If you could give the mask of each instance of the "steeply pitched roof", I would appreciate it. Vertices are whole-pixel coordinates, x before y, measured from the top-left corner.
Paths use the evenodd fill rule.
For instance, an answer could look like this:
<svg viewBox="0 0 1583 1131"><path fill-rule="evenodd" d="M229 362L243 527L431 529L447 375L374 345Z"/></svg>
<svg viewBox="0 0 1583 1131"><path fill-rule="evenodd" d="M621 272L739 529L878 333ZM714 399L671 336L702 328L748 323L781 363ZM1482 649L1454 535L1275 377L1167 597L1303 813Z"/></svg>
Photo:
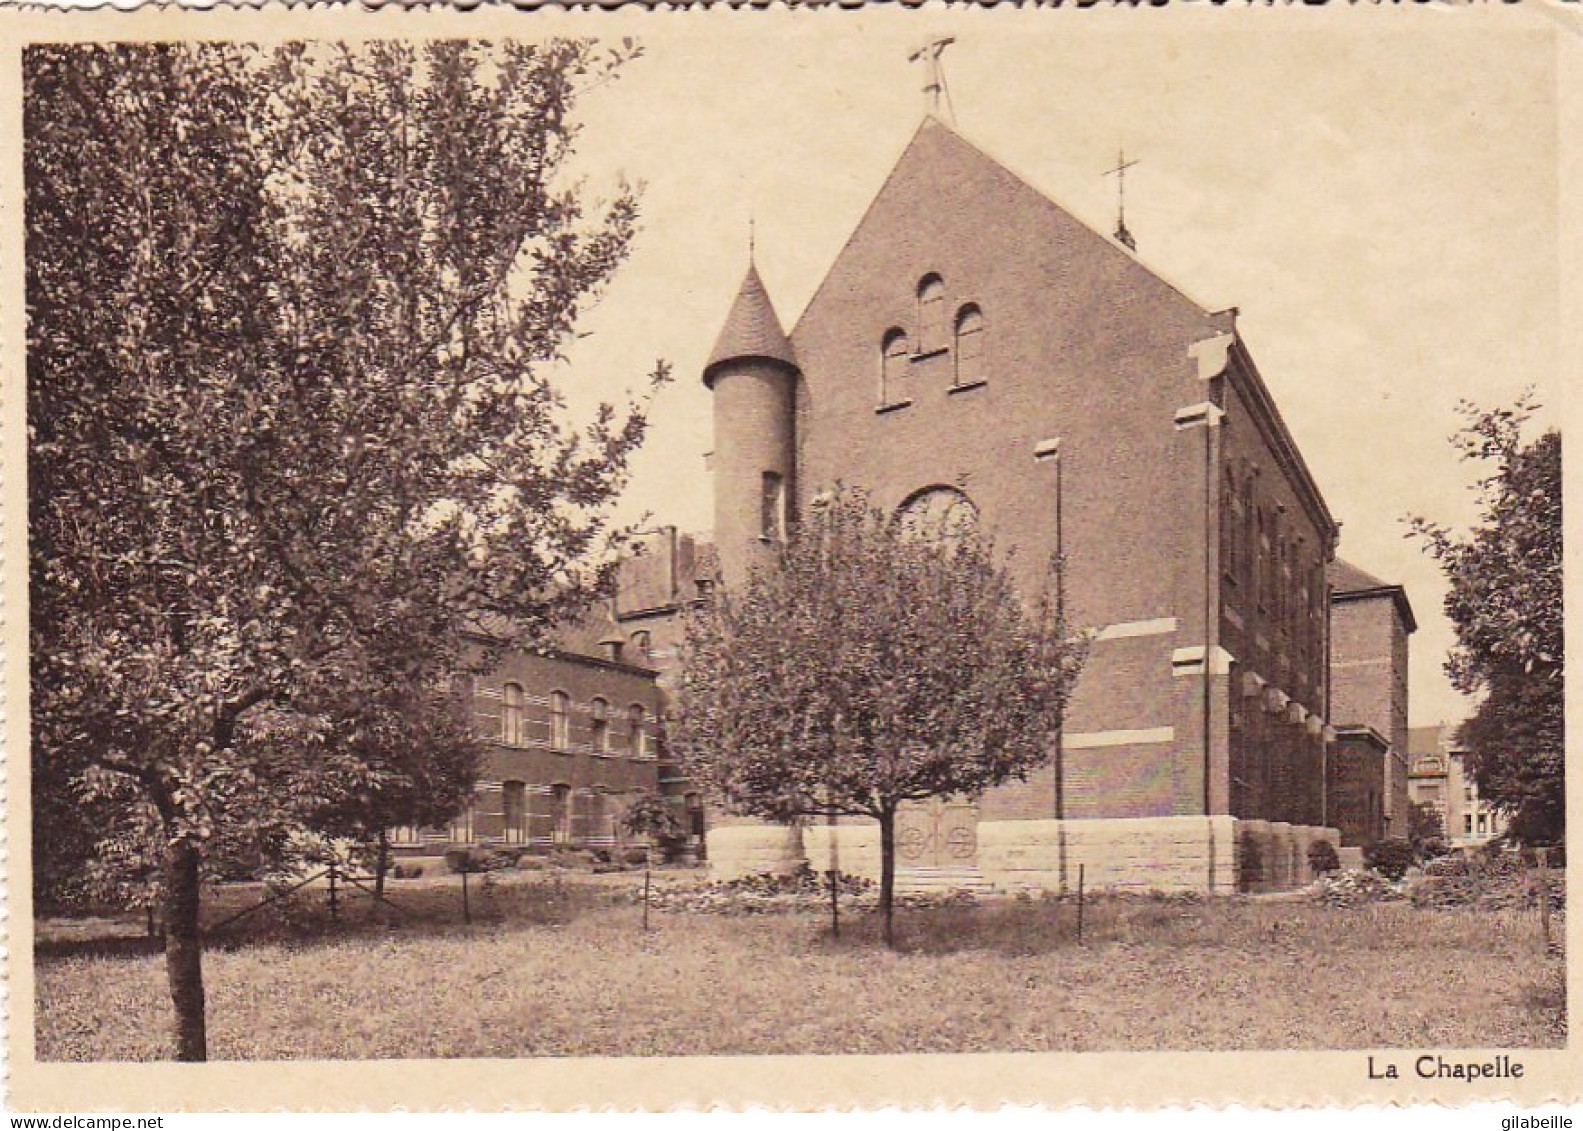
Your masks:
<svg viewBox="0 0 1583 1131"><path fill-rule="evenodd" d="M579 617L551 628L544 636L541 644L529 649L534 653L584 661L642 672L648 670L647 665L631 661L616 661L611 659L606 643L610 641L626 642L627 634L614 617L609 600L598 600ZM520 624L498 613L480 613L472 618L471 631L479 637L492 639L497 643L516 638L521 630Z"/></svg>
<svg viewBox="0 0 1583 1131"><path fill-rule="evenodd" d="M1337 559L1330 567L1331 581L1335 591L1339 593L1388 588L1390 584L1374 576L1345 560Z"/></svg>
<svg viewBox="0 0 1583 1131"><path fill-rule="evenodd" d="M1408 728L1408 751L1410 755L1445 753L1449 749L1455 751L1458 726L1447 723L1439 723Z"/></svg>
<svg viewBox="0 0 1583 1131"><path fill-rule="evenodd" d="M969 171L988 171L1014 194L1016 207L1037 209L1057 218L1065 238L1078 248L1073 255L1102 265L1097 271L1100 278L1134 270L1172 293L1195 315L1205 320L1206 330L1224 329L1224 312L1212 312L1169 278L1144 263L1132 248L1125 246L1109 233L1093 227L1032 182L933 114L926 115L904 148L836 260L846 256L875 213L898 185L920 182L939 187L972 180ZM833 279L828 272L801 317L806 318Z"/></svg>
<svg viewBox="0 0 1583 1131"><path fill-rule="evenodd" d="M1343 602L1378 597L1392 600L1407 632L1412 634L1417 628L1416 619L1403 586L1384 581L1344 560L1336 559L1329 567L1329 577L1333 588L1332 601Z"/></svg>
<svg viewBox="0 0 1583 1131"><path fill-rule="evenodd" d="M929 116L919 125L803 311L791 335L805 375L820 364L813 345L827 319L836 318L865 284L876 261L887 267L921 247L938 246L944 232L961 231L949 218L967 216L978 240L1038 261L1048 289L1030 288L1028 294L1095 320L1095 332L1081 336L1083 349L1102 341L1097 323L1134 319L1148 337L1176 336L1184 348L1229 333L1236 335L1224 369L1250 406L1254 420L1327 539L1335 538L1335 521L1235 326L1235 311L1210 309L1110 234L1087 223L1025 177L937 118Z"/></svg>
<svg viewBox="0 0 1583 1131"><path fill-rule="evenodd" d="M710 354L704 370L704 383L712 387L716 368L728 361L750 359L774 360L790 368L796 368L793 350L755 266L751 263L721 332Z"/></svg>

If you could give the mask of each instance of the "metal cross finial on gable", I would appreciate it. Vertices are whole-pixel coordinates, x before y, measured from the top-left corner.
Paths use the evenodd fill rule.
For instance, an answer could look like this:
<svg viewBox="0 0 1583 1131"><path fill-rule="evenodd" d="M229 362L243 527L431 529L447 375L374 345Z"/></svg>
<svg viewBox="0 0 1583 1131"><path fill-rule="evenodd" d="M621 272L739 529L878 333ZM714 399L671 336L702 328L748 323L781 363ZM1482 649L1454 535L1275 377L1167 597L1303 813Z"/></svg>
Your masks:
<svg viewBox="0 0 1583 1131"><path fill-rule="evenodd" d="M943 98L947 114L954 126L954 109L951 104L949 92L946 86L941 56L946 48L954 43L954 37L939 37L928 41L909 56L909 62L924 62L926 79L923 89L926 99L926 112L939 118Z"/></svg>
<svg viewBox="0 0 1583 1131"><path fill-rule="evenodd" d="M1138 160L1129 161L1125 159L1124 150L1119 150L1118 155L1118 162L1116 166L1106 171L1104 175L1116 175L1118 179L1118 219L1115 238L1131 250L1136 251L1136 241L1125 225L1125 170L1138 164Z"/></svg>

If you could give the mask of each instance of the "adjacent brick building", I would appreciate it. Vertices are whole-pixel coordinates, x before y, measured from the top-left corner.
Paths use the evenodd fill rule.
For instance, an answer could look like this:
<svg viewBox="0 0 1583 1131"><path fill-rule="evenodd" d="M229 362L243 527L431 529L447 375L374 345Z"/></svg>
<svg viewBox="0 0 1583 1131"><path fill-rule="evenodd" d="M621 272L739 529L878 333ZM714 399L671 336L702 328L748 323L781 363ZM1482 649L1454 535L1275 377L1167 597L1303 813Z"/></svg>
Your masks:
<svg viewBox="0 0 1583 1131"><path fill-rule="evenodd" d="M470 691L474 719L488 746L473 804L446 829L398 829L393 840L404 852L436 852L451 846L517 846L537 852L558 848L613 849L624 840L618 819L637 794L659 790L665 766L658 737L664 701L643 633L625 630L603 609L586 623L562 631L553 647L541 653L508 652L490 674L473 679ZM696 798L678 794L679 817L695 819L684 806L700 809Z"/></svg>
<svg viewBox="0 0 1583 1131"><path fill-rule="evenodd" d="M1329 821L1340 830L1344 846L1361 846L1388 837L1406 837L1409 831L1408 672L1409 637L1418 626L1402 586L1389 584L1342 560L1330 568L1332 591L1331 719L1337 738L1330 751L1327 776Z"/></svg>
<svg viewBox="0 0 1583 1131"><path fill-rule="evenodd" d="M902 830L903 865L974 873L1002 887L1061 887L1083 863L1091 884L1229 889L1241 882L1276 887L1306 878L1308 842L1338 837L1326 816L1331 567L1338 529L1236 326L1235 310L1207 311L1143 265L1128 244L1090 229L932 116L921 126L789 336L751 268L703 374L715 404L715 535L721 584L744 577L817 492L837 482L865 487L877 502L917 521L977 523L992 529L1030 589L1052 550L1066 554L1068 612L1097 635L1060 744L1044 771L975 799L918 807ZM724 823L710 830L711 859L727 873L795 848L780 829ZM809 828L803 849L819 868L837 839L843 869L864 870L873 862L873 830Z"/></svg>

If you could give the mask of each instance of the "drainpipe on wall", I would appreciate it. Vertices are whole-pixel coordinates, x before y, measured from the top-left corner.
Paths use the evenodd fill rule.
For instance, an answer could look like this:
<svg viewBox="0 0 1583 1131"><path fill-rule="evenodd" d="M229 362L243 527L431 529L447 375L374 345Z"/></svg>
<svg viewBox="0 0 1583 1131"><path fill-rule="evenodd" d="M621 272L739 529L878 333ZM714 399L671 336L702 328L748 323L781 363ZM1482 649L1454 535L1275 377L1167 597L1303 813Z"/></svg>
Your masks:
<svg viewBox="0 0 1583 1131"><path fill-rule="evenodd" d="M1065 571L1063 529L1064 518L1063 479L1064 470L1059 437L1040 441L1035 447L1034 458L1036 462L1053 461L1055 470L1055 553L1060 564L1056 597L1058 626L1065 632L1064 609ZM1054 815L1057 822L1058 854L1057 867L1060 890L1064 893L1067 887L1068 857L1065 821L1064 772L1064 712L1056 730L1053 764L1054 792Z"/></svg>

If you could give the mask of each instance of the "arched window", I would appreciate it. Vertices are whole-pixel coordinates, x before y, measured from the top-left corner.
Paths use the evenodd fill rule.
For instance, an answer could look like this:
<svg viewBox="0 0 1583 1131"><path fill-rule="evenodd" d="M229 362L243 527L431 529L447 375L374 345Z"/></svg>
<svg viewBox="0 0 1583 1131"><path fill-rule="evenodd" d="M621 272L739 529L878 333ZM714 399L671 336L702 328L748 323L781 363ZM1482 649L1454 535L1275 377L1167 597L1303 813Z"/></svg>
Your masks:
<svg viewBox="0 0 1583 1131"><path fill-rule="evenodd" d="M637 658L644 660L651 658L652 649L651 636L649 630L638 630L631 635L631 642L633 650Z"/></svg>
<svg viewBox="0 0 1583 1131"><path fill-rule="evenodd" d="M945 290L942 279L937 275L930 274L922 279L918 288L918 310L919 314L918 353L923 356L947 348L945 304Z"/></svg>
<svg viewBox="0 0 1583 1131"><path fill-rule="evenodd" d="M521 685L513 682L508 682L502 688L502 724L501 739L504 744L512 746L524 745L524 692Z"/></svg>
<svg viewBox="0 0 1583 1131"><path fill-rule="evenodd" d="M1255 513L1256 536L1254 550L1256 556L1253 561L1255 588L1255 603L1260 612L1266 612L1268 605L1268 583L1270 544L1267 534L1264 508L1258 507Z"/></svg>
<svg viewBox="0 0 1583 1131"><path fill-rule="evenodd" d="M550 742L552 749L565 750L570 747L570 700L566 693L558 690L552 692L550 698L551 733Z"/></svg>
<svg viewBox="0 0 1583 1131"><path fill-rule="evenodd" d="M594 753L608 753L610 749L610 730L609 707L606 699L595 697L590 704L590 743Z"/></svg>
<svg viewBox="0 0 1583 1131"><path fill-rule="evenodd" d="M881 361L882 365L880 399L882 405L896 404L906 399L906 380L910 358L910 350L907 335L900 328L891 328L882 338Z"/></svg>
<svg viewBox="0 0 1583 1131"><path fill-rule="evenodd" d="M506 780L502 786L503 834L507 843L518 844L527 842L527 822L526 789L524 781Z"/></svg>
<svg viewBox="0 0 1583 1131"><path fill-rule="evenodd" d="M647 739L645 723L645 710L641 704L632 704L628 709L628 753L635 758L644 758L647 753Z"/></svg>
<svg viewBox="0 0 1583 1131"><path fill-rule="evenodd" d="M985 380L984 351L985 327L983 315L977 306L970 305L963 308L958 314L955 326L955 349L956 383L960 386L976 384Z"/></svg>
<svg viewBox="0 0 1583 1131"><path fill-rule="evenodd" d="M784 477L777 472L765 471L761 477L761 538L771 541L783 541L785 533L785 517L786 505Z"/></svg>
<svg viewBox="0 0 1583 1131"><path fill-rule="evenodd" d="M896 520L903 535L936 543L946 543L971 536L978 530L978 512L976 507L962 491L952 487L938 486L923 489L911 494L896 511Z"/></svg>

